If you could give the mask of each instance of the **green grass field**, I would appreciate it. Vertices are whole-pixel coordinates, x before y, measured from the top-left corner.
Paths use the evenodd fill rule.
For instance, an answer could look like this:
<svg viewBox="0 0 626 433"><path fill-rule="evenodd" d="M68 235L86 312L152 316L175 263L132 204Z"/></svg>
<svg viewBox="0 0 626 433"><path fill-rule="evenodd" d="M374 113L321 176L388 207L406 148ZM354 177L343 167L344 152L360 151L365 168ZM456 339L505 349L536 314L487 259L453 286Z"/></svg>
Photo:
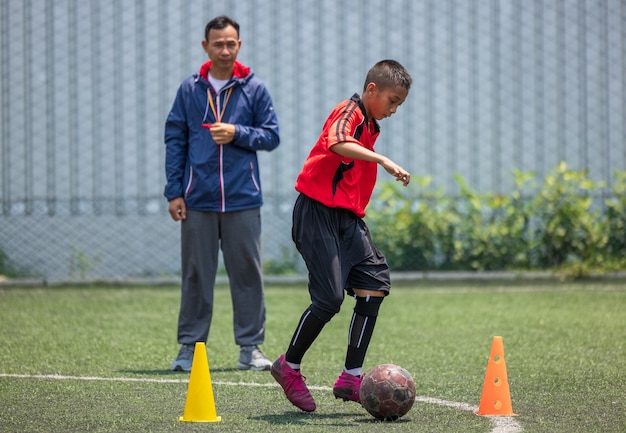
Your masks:
<svg viewBox="0 0 626 433"><path fill-rule="evenodd" d="M343 364L352 299L345 300L343 311L328 324L303 361L303 370L318 405L316 413L301 413L286 400L268 372L243 372L236 369L238 350L232 336L230 295L225 286L217 289L215 316L207 347L217 414L223 418L220 423L179 423L185 407L188 374L169 372L168 367L179 348L174 337L179 298L177 287L59 287L44 289L0 288L0 431L5 432L306 432L510 432L626 432L626 285L625 281L598 282L418 282L398 284L383 304L365 367L390 362L401 365L413 374L419 399L408 414L395 423L377 422L358 405L333 399L331 387ZM493 336L503 336L513 409L518 414L512 427L497 426L491 418L473 415L470 408L478 406ZM262 348L272 360L283 352L308 298L305 284L266 287L268 317L266 341Z"/></svg>

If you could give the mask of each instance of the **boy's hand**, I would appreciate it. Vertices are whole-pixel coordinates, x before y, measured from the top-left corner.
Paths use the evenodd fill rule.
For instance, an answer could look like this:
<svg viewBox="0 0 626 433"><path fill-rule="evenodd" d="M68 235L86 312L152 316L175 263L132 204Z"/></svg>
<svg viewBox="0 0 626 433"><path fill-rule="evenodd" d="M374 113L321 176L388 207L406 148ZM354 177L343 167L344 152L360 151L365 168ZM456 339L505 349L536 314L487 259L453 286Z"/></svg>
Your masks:
<svg viewBox="0 0 626 433"><path fill-rule="evenodd" d="M401 167L386 157L381 164L386 171L390 174L396 178L396 180L401 182L405 187L409 184L410 180L410 173L405 170Z"/></svg>

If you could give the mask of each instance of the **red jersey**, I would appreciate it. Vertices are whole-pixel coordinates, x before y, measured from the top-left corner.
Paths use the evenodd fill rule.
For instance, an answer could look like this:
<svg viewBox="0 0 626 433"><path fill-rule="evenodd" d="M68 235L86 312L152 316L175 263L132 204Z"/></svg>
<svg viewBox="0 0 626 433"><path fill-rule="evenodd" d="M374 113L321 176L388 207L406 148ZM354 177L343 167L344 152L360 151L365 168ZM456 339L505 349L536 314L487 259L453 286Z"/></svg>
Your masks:
<svg viewBox="0 0 626 433"><path fill-rule="evenodd" d="M372 151L376 140L380 132L379 126L375 119L369 119L359 95L355 94L351 99L339 103L328 116L318 140L310 152L296 181L295 187L297 191L329 207L348 209L362 219L365 215L365 209L371 197L376 181L378 167L376 163L344 157L335 153L330 149L333 145L343 142L355 143Z"/></svg>

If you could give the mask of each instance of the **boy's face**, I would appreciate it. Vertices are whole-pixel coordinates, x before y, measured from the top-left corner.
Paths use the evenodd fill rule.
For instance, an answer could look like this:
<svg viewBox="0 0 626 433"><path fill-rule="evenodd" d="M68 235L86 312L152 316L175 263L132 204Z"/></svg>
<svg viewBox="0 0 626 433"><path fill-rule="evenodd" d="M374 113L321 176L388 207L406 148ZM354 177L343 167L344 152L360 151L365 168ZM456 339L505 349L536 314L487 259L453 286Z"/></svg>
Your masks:
<svg viewBox="0 0 626 433"><path fill-rule="evenodd" d="M242 42L238 38L237 31L233 26L228 26L223 29L212 29L209 31L208 40L203 40L202 45L209 58L212 62L212 72L218 73L231 73Z"/></svg>
<svg viewBox="0 0 626 433"><path fill-rule="evenodd" d="M389 87L382 89L373 83L369 83L366 88L364 102L369 116L377 120L380 120L395 114L398 108L405 100L408 95L408 90L401 86Z"/></svg>

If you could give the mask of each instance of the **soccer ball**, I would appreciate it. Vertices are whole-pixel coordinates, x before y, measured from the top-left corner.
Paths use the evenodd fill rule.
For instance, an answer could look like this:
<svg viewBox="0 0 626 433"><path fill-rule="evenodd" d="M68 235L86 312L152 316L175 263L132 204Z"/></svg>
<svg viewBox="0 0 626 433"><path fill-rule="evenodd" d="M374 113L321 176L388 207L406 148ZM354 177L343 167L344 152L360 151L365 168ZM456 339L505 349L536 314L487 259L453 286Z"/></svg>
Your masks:
<svg viewBox="0 0 626 433"><path fill-rule="evenodd" d="M361 404L371 415L380 420L390 421L394 421L406 414L414 404L416 392L414 381L411 375L406 369L394 364L382 364L363 374L360 390L360 400Z"/></svg>

